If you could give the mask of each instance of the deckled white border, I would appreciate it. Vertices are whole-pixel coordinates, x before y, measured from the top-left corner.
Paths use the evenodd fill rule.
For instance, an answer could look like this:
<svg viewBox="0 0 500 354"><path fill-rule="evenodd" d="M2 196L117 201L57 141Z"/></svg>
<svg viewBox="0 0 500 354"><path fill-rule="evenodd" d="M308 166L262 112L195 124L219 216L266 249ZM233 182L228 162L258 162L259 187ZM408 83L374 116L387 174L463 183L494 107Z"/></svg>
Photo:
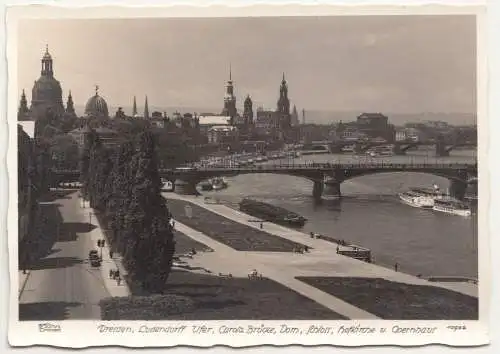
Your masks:
<svg viewBox="0 0 500 354"><path fill-rule="evenodd" d="M414 7L410 8L381 6L369 9L352 6L342 8L289 5L285 7L273 8L266 6L253 6L245 9L232 7L180 7L164 9L130 8L121 8L120 13L109 7L102 7L95 9L79 9L78 17L110 17L106 13L112 13L112 17L143 17L158 16L167 11L169 17L187 16L192 17L217 16L266 16L272 11L272 15L289 16L295 15L360 14L398 14L439 12L454 13L470 13L473 7L464 8L436 6ZM483 225L488 225L489 183L488 170L483 162L480 166L480 220L479 242L480 262L479 266L480 280L480 316L483 323L467 324L471 328L476 325L477 332L465 335L461 332L454 336L440 335L436 338L417 336L406 336L402 338L392 338L387 335L372 338L360 337L355 339L338 337L339 341L322 341L342 345L387 344L414 345L432 343L445 343L451 345L482 344L487 341L487 321L489 301L489 249L487 228ZM63 330L62 336L51 336L47 342L47 335L43 335L37 341L38 332L34 323L17 323L17 271L10 273L11 283L15 285L11 292L11 297L10 330L16 325L16 332L9 331L10 342L15 345L16 334L22 334L16 338L21 339L25 345L37 343L63 346L80 347L89 345L87 341L89 337L94 339L93 345L114 344L136 346L158 346L183 344L192 345L201 341L201 337L187 338L168 338L168 343L158 341L160 337L156 336L157 341L146 344L147 337L125 338L121 336L119 341L98 335L82 336L82 330L96 328L94 323L87 321L62 322ZM488 139L486 108L486 67L485 42L480 40L485 36L480 36L478 42L478 77L479 81L478 94L478 120L481 145L477 154L482 161L487 161ZM221 336L211 338L203 338L202 346L210 346L216 344L224 344L236 346L267 344L290 344L298 342L288 339L285 343L282 337L266 338L248 337L231 342L221 341ZM9 231L10 268L17 269L17 199L9 198ZM8 80L8 116L13 123L9 127L9 146L16 146L17 89L15 80ZM16 74L15 43L8 42L9 75ZM396 323L402 325L403 321L351 321L365 325L377 322L376 326L390 327ZM22 10L22 16L38 17L47 10L30 8ZM17 171L16 156L11 151L7 158L9 171ZM48 16L60 18L67 10L50 8ZM9 175L11 192L17 191L17 175ZM310 337L311 341L299 341L304 344L319 344L323 342ZM481 26L478 32L484 31L484 23L477 19ZM25 342L28 335L34 342ZM255 320L244 322L256 324ZM431 323L419 321L421 325ZM321 321L307 321L315 324ZM226 321L217 321L226 325ZM210 325L216 326L213 320ZM280 324L284 321L273 321ZM289 324L296 321L285 321ZM440 323L450 321L436 321ZM222 339L232 338L224 336ZM69 17L76 16L70 13Z"/></svg>

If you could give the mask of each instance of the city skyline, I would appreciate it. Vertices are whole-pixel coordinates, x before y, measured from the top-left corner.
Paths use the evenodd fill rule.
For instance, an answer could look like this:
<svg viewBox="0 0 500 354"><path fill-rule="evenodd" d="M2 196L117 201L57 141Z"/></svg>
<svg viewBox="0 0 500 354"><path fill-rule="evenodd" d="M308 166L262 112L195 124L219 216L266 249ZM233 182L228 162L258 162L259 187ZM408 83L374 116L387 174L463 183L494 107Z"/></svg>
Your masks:
<svg viewBox="0 0 500 354"><path fill-rule="evenodd" d="M476 113L476 44L474 16L405 16L349 17L306 18L232 18L97 20L25 20L20 22L18 42L18 91L25 89L30 101L33 81L39 77L40 61L47 43L54 60L55 77L62 83L64 100L70 89L76 106L82 106L94 93L94 85L99 85L101 94L111 106L131 107L134 94L140 104L146 94L152 107L204 107L222 110L225 83L229 78L229 68L231 64L238 110L242 111L244 98L250 94L255 106L275 110L282 73L285 72L289 87L291 104L307 110L340 111L373 111L397 113L447 112ZM199 31L203 31L205 40L198 41ZM327 31L333 36L316 36ZM267 35L260 38L260 30ZM150 35L161 32L162 36Z"/></svg>

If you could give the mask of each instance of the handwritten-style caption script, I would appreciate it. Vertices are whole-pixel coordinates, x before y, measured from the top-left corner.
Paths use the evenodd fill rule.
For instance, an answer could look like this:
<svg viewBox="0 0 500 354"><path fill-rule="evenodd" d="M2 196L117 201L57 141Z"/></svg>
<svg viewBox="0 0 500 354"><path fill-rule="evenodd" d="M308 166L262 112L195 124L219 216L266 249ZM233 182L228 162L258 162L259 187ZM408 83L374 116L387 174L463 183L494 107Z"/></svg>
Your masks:
<svg viewBox="0 0 500 354"><path fill-rule="evenodd" d="M371 327L358 324L333 326L321 325L290 326L286 324L272 325L259 324L253 325L236 326L222 325L213 326L209 325L166 325L160 326L148 324L140 324L133 326L126 326L99 324L97 327L97 331L102 334L127 334L154 335L181 335L185 334L200 335L258 335L262 336L269 335L290 335L299 336L322 335L352 336L361 335L370 335L390 333L401 335L429 335L436 334L438 327L428 326L403 326L395 325ZM465 330L465 326L448 326L448 330L456 331L455 327Z"/></svg>

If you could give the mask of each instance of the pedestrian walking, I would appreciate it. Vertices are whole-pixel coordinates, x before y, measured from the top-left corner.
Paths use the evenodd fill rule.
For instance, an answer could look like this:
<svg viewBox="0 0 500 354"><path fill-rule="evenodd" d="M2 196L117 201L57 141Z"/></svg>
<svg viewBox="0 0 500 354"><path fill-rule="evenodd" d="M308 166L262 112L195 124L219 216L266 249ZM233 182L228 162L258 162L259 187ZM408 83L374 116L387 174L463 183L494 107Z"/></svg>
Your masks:
<svg viewBox="0 0 500 354"><path fill-rule="evenodd" d="M109 253L109 257L112 258L113 258L113 251L110 250Z"/></svg>
<svg viewBox="0 0 500 354"><path fill-rule="evenodd" d="M260 229L263 229L263 222L260 222Z"/></svg>
<svg viewBox="0 0 500 354"><path fill-rule="evenodd" d="M172 220L172 228L175 228L175 220Z"/></svg>
<svg viewBox="0 0 500 354"><path fill-rule="evenodd" d="M117 280L117 285L119 286L121 282L121 278L118 276L116 280Z"/></svg>
<svg viewBox="0 0 500 354"><path fill-rule="evenodd" d="M339 245L337 245L336 249L337 255L339 253L339 249L340 249Z"/></svg>
<svg viewBox="0 0 500 354"><path fill-rule="evenodd" d="M114 272L111 268L109 272L109 276L112 280Z"/></svg>
<svg viewBox="0 0 500 354"><path fill-rule="evenodd" d="M395 263L394 268L396 272L398 272L399 264L397 263Z"/></svg>
<svg viewBox="0 0 500 354"><path fill-rule="evenodd" d="M118 269L115 271L115 278L120 278L120 273Z"/></svg>

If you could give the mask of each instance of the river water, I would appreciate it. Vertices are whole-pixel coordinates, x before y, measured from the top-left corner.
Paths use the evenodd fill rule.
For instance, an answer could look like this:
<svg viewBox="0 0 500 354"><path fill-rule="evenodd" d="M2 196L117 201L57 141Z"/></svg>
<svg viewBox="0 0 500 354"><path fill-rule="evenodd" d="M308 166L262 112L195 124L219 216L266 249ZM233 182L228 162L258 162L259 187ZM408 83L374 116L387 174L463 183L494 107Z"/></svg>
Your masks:
<svg viewBox="0 0 500 354"><path fill-rule="evenodd" d="M341 202L315 202L312 196L312 182L305 179L291 176L270 174L250 174L227 178L230 187L222 191L202 192L204 195L216 197L229 205L236 207L238 202L244 197L250 197L280 206L303 215L309 220L303 228L304 232L315 232L345 240L371 249L373 258L375 263L390 267L398 263L401 271L426 276L457 276L478 277L478 239L477 214L468 218L415 208L402 204L396 194L411 187L431 187L435 182L444 190L450 185L447 179L427 174L413 173L380 173L351 179L341 184L343 198ZM409 163L454 163L472 163L476 161L476 151L452 151L451 156L436 158L433 150L419 151L408 152L406 156L375 158L342 154L314 155L303 156L299 158L282 160L281 163L328 162L347 162L352 163L374 161L378 162ZM266 163L277 164L281 162L274 160Z"/></svg>

